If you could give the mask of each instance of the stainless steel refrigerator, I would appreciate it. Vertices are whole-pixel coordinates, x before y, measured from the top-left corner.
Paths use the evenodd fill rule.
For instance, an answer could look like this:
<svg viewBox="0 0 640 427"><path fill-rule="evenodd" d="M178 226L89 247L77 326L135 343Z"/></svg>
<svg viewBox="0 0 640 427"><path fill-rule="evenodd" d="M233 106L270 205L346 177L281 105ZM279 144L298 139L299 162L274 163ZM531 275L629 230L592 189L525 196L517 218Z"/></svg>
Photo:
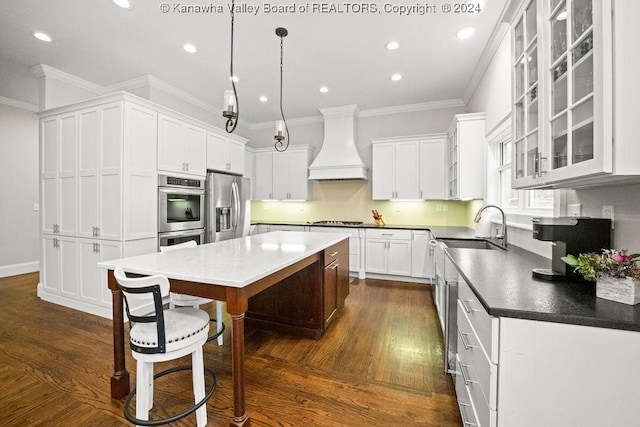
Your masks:
<svg viewBox="0 0 640 427"><path fill-rule="evenodd" d="M211 172L207 174L206 187L206 208L205 212L206 242L210 243L249 235L250 227L250 182L248 178L237 176Z"/></svg>

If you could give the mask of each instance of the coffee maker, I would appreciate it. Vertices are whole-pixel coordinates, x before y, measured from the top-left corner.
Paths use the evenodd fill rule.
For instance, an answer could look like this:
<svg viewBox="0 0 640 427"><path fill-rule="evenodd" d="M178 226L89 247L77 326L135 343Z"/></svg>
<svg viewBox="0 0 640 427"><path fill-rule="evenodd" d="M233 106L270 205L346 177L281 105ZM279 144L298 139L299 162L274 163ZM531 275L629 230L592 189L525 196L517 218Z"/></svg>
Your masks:
<svg viewBox="0 0 640 427"><path fill-rule="evenodd" d="M573 268L560 259L568 254L577 256L581 253L600 253L602 249L610 249L611 241L611 220L600 218L576 217L560 217L556 218L533 218L533 238L538 240L554 242L552 249L552 269L533 269L532 274L534 278L542 280L584 281L581 275L574 273Z"/></svg>

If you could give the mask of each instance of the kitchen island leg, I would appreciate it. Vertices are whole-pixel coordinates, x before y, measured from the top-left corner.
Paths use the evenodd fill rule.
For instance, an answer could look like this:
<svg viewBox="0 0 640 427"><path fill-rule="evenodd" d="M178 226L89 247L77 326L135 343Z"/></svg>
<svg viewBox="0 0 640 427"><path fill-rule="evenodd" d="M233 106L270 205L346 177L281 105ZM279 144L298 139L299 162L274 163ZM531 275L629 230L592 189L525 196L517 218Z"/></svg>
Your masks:
<svg viewBox="0 0 640 427"><path fill-rule="evenodd" d="M230 427L250 427L250 420L247 414L245 406L244 364L244 323L245 313L237 315L231 314L232 322L232 374L233 384L234 406L234 421L230 423Z"/></svg>
<svg viewBox="0 0 640 427"><path fill-rule="evenodd" d="M130 392L130 382L129 373L126 369L125 360L124 337L124 325L123 300L122 293L116 282L113 271L109 269L107 274L108 286L112 293L112 310L113 342L114 372L111 378L111 397L115 399L122 399Z"/></svg>

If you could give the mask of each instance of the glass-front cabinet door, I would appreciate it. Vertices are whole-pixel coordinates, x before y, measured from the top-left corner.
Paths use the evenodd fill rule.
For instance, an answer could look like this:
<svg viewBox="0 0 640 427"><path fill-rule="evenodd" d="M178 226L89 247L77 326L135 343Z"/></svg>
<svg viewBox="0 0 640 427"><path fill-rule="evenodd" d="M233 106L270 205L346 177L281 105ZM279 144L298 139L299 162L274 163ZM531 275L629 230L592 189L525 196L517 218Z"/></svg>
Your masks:
<svg viewBox="0 0 640 427"><path fill-rule="evenodd" d="M513 90L514 132L514 167L513 175L514 179L522 183L533 183L539 174L538 166L539 148L539 80L538 15L537 4L539 0L533 0L528 2L527 6L515 25L513 32Z"/></svg>
<svg viewBox="0 0 640 427"><path fill-rule="evenodd" d="M514 99L513 112L515 116L513 188L537 187L612 172L612 87L611 0L534 0L527 2L513 26L513 59Z"/></svg>

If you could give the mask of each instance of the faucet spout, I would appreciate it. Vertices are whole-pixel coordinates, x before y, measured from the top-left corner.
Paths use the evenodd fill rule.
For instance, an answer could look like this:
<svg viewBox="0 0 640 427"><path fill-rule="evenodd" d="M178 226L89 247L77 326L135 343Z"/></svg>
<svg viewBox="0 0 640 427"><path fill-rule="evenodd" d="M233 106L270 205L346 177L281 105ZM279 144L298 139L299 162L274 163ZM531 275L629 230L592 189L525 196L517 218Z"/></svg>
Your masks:
<svg viewBox="0 0 640 427"><path fill-rule="evenodd" d="M502 222L501 233L497 234L495 238L502 240L504 247L507 247L507 232L506 217L503 209L496 205L491 204L487 204L478 210L474 219L474 222L478 223L480 221L482 213L489 208L493 208L497 209L500 213Z"/></svg>

